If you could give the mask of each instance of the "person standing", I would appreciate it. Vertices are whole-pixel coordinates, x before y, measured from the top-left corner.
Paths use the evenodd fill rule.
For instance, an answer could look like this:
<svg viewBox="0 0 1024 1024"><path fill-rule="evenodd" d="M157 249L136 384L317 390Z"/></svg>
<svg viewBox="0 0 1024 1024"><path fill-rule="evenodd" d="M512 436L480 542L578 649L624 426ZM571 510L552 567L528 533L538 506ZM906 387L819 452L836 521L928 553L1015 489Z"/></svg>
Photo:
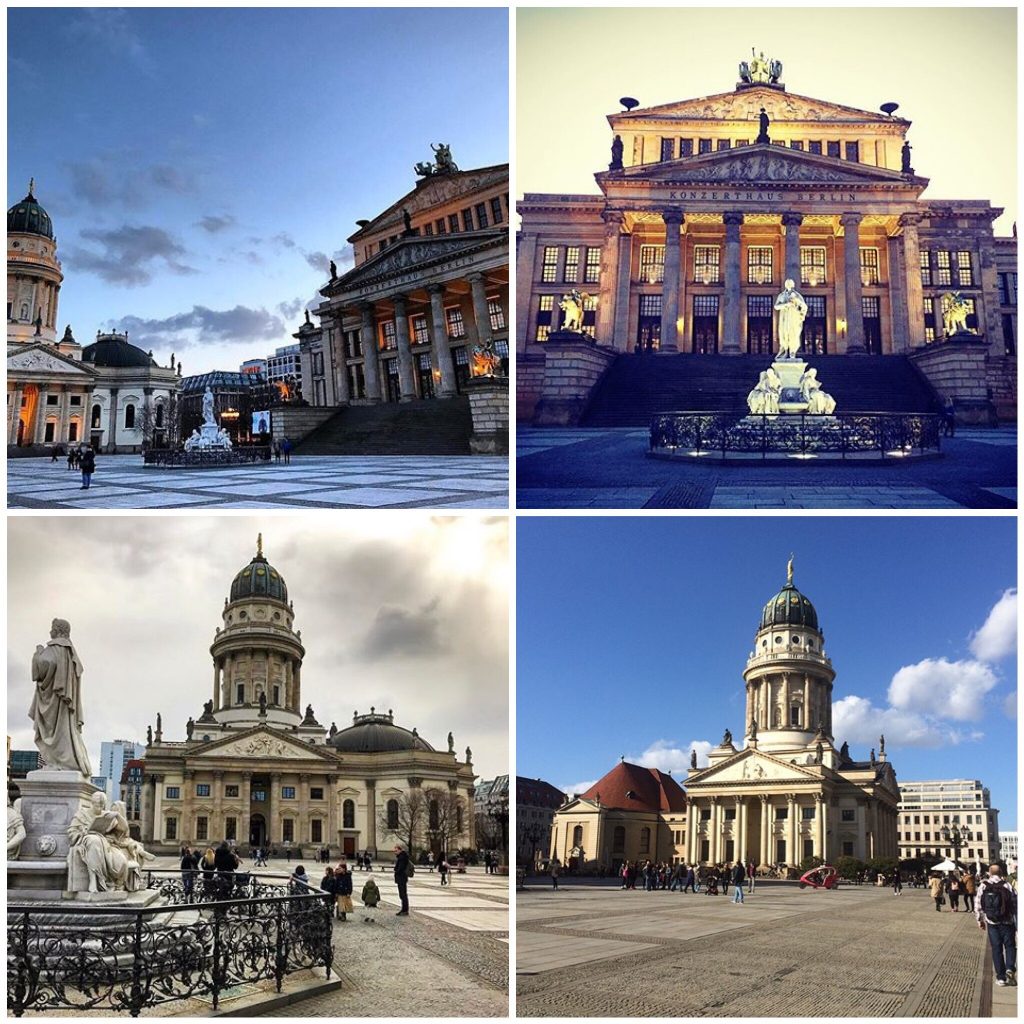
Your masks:
<svg viewBox="0 0 1024 1024"><path fill-rule="evenodd" d="M1000 864L991 864L988 877L984 878L978 888L975 904L975 915L980 929L987 931L997 986L1016 985L1016 931L1017 897L1011 886L1003 879Z"/></svg>
<svg viewBox="0 0 1024 1024"><path fill-rule="evenodd" d="M748 894L753 894L755 887L755 883L756 869L754 863L751 861L746 864L747 880L747 890Z"/></svg>
<svg viewBox="0 0 1024 1024"><path fill-rule="evenodd" d="M336 910L338 918L342 921L347 921L347 914L353 912L352 896L353 892L353 879L348 869L347 864L343 862L334 873L334 890L336 898Z"/></svg>
<svg viewBox="0 0 1024 1024"><path fill-rule="evenodd" d="M743 904L744 900L744 882L746 873L742 862L737 861L734 866L732 873L732 881L734 889L733 903Z"/></svg>
<svg viewBox="0 0 1024 1024"><path fill-rule="evenodd" d="M291 456L292 444L289 438L283 437L281 444L282 450L284 457L284 461L285 465L289 465Z"/></svg>
<svg viewBox="0 0 1024 1024"><path fill-rule="evenodd" d="M380 892L373 878L371 876L365 883L362 890L361 897L365 910L364 923L372 923L373 917L373 913L379 902L380 898Z"/></svg>
<svg viewBox="0 0 1024 1024"><path fill-rule="evenodd" d="M893 885L893 889L894 895L902 895L902 882L900 869L899 869L898 864L894 872Z"/></svg>
<svg viewBox="0 0 1024 1024"><path fill-rule="evenodd" d="M394 879L398 889L398 893L401 903L401 908L395 916L408 916L409 908L407 888L409 878L414 870L408 853L399 843L394 848L395 857L394 874Z"/></svg>
<svg viewBox="0 0 1024 1024"><path fill-rule="evenodd" d="M686 890L690 890L692 894L696 894L696 874L694 865L691 864L687 866L684 884L682 891L685 895Z"/></svg>
<svg viewBox="0 0 1024 1024"><path fill-rule="evenodd" d="M965 910L975 913L975 899L977 884L974 874L970 871L965 871L962 876L962 893L964 901Z"/></svg>
<svg viewBox="0 0 1024 1024"><path fill-rule="evenodd" d="M187 845L182 848L180 864L182 875L183 889L187 902L191 902L198 865L198 857Z"/></svg>
<svg viewBox="0 0 1024 1024"><path fill-rule="evenodd" d="M449 884L449 865L446 858L443 853L439 855L437 867L440 877L441 886L445 886Z"/></svg>
<svg viewBox="0 0 1024 1024"><path fill-rule="evenodd" d="M943 900L943 881L941 877L937 875L933 875L929 880L929 884L930 894L935 903L935 910L940 913Z"/></svg>
<svg viewBox="0 0 1024 1024"><path fill-rule="evenodd" d="M82 487L79 489L89 489L91 485L91 480L95 470L95 452L91 446L87 446L80 456L80 464L82 479Z"/></svg>
<svg viewBox="0 0 1024 1024"><path fill-rule="evenodd" d="M961 883L958 875L955 870L947 875L947 889L951 908L951 912L959 912L959 902Z"/></svg>
<svg viewBox="0 0 1024 1024"><path fill-rule="evenodd" d="M555 857L551 860L550 867L550 873L553 889L558 889L559 887L558 880L560 872L560 863L557 857Z"/></svg>

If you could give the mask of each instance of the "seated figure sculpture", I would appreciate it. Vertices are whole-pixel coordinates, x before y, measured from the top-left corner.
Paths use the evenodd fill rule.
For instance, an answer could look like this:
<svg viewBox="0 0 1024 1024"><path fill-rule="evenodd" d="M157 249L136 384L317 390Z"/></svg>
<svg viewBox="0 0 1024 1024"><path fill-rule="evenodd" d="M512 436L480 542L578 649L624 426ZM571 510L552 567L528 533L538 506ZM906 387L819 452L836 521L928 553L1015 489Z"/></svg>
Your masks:
<svg viewBox="0 0 1024 1024"><path fill-rule="evenodd" d="M747 396L747 402L750 412L755 415L769 414L774 415L779 413L779 398L781 391L781 381L774 369L770 368L761 372L758 383Z"/></svg>
<svg viewBox="0 0 1024 1024"><path fill-rule="evenodd" d="M802 398L808 403L807 413L814 415L830 415L835 412L836 404L835 399L821 388L821 384L817 378L817 371L813 368L809 368L802 374L800 382L800 390Z"/></svg>
<svg viewBox="0 0 1024 1024"><path fill-rule="evenodd" d="M116 801L108 811L105 793L95 792L87 805L83 802L68 828L70 848L68 855L68 887L70 891L79 892L138 891L144 888L141 867L145 861L155 859L140 843L131 838L123 801Z"/></svg>

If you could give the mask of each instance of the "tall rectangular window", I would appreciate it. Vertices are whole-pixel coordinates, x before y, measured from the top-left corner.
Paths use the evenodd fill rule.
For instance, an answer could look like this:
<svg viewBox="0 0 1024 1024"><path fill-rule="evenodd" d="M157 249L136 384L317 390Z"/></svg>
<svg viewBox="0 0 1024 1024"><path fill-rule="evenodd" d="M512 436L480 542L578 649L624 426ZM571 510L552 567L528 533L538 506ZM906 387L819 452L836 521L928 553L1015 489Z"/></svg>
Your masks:
<svg viewBox="0 0 1024 1024"><path fill-rule="evenodd" d="M846 160L854 162L859 162L859 143L855 141L845 143L845 156Z"/></svg>
<svg viewBox="0 0 1024 1024"><path fill-rule="evenodd" d="M197 841L206 841L208 838L208 826L209 820L207 816L197 816L196 821L196 835L195 837Z"/></svg>
<svg viewBox="0 0 1024 1024"><path fill-rule="evenodd" d="M861 276L862 284L866 286L880 284L879 263L879 250L874 247L861 247L860 252Z"/></svg>
<svg viewBox="0 0 1024 1024"><path fill-rule="evenodd" d="M773 276L772 272L773 250L771 246L748 246L748 270L747 279L750 284L768 284L772 283Z"/></svg>
<svg viewBox="0 0 1024 1024"><path fill-rule="evenodd" d="M499 224L503 222L503 213L500 195L490 199L491 220L493 224Z"/></svg>
<svg viewBox="0 0 1024 1024"><path fill-rule="evenodd" d="M393 349L397 348L397 341L395 323L392 319L381 323L381 338L382 348L387 349Z"/></svg>
<svg viewBox="0 0 1024 1024"><path fill-rule="evenodd" d="M168 840L176 840L177 836L177 818L168 816L165 820L165 838Z"/></svg>
<svg viewBox="0 0 1024 1024"><path fill-rule="evenodd" d="M237 840L237 818L228 816L225 820L225 839L230 840Z"/></svg>
<svg viewBox="0 0 1024 1024"><path fill-rule="evenodd" d="M956 257L959 285L961 287L973 287L974 283L971 255L970 251L962 250L956 252Z"/></svg>
<svg viewBox="0 0 1024 1024"><path fill-rule="evenodd" d="M554 307L554 295L540 295L539 300L535 340L541 342L546 341L551 331L551 326Z"/></svg>
<svg viewBox="0 0 1024 1024"><path fill-rule="evenodd" d="M586 295L584 298L584 312L582 328L582 333L586 334L593 338L596 330L596 314L598 299L597 295Z"/></svg>
<svg viewBox="0 0 1024 1024"><path fill-rule="evenodd" d="M313 819L310 823L311 827L311 842L315 844L322 843L323 840L322 819Z"/></svg>
<svg viewBox="0 0 1024 1024"><path fill-rule="evenodd" d="M800 246L801 284L813 287L826 283L826 250L824 246Z"/></svg>
<svg viewBox="0 0 1024 1024"><path fill-rule="evenodd" d="M566 249L566 256L562 279L566 283L576 283L578 279L580 256L580 246L568 246Z"/></svg>
<svg viewBox="0 0 1024 1024"><path fill-rule="evenodd" d="M698 151L700 154L704 154L712 152L712 140L709 138L703 138L699 140L698 147Z"/></svg>
<svg viewBox="0 0 1024 1024"><path fill-rule="evenodd" d="M662 137L660 140L660 161L668 161L673 159L674 151L674 138L668 138Z"/></svg>
<svg viewBox="0 0 1024 1024"><path fill-rule="evenodd" d="M430 223L426 223L423 227L423 234L426 236L433 236L433 225Z"/></svg>
<svg viewBox="0 0 1024 1024"><path fill-rule="evenodd" d="M288 818L282 819L282 840L286 843L290 843L294 841L294 819Z"/></svg>
<svg viewBox="0 0 1024 1024"><path fill-rule="evenodd" d="M822 152L822 141L808 141L808 153L820 155Z"/></svg>
<svg viewBox="0 0 1024 1024"><path fill-rule="evenodd" d="M1002 316L1002 329L1004 344L1004 355L1011 356L1015 355L1015 342L1014 317L1010 314L1003 313Z"/></svg>
<svg viewBox="0 0 1024 1024"><path fill-rule="evenodd" d="M490 325L492 332L504 331L506 327L506 322L504 312L498 299L494 297L488 297L487 302Z"/></svg>
<svg viewBox="0 0 1024 1024"><path fill-rule="evenodd" d="M462 313L461 308L457 307L448 307L445 311L447 327L447 332L451 340L461 339L465 337L465 325Z"/></svg>
<svg viewBox="0 0 1024 1024"><path fill-rule="evenodd" d="M444 217L437 219L435 223L435 233L438 235L442 235L446 233L446 227Z"/></svg>
<svg viewBox="0 0 1024 1024"><path fill-rule="evenodd" d="M840 141L827 141L827 156L838 158L841 156L840 149Z"/></svg>
<svg viewBox="0 0 1024 1024"><path fill-rule="evenodd" d="M803 141L797 140L791 140L790 144L790 148L796 150L804 150L804 145Z"/></svg>
<svg viewBox="0 0 1024 1024"><path fill-rule="evenodd" d="M601 247L586 247L584 283L599 283L600 279L601 253Z"/></svg>
<svg viewBox="0 0 1024 1024"><path fill-rule="evenodd" d="M559 251L557 246L545 246L543 253L542 272L541 280L545 283L554 283L557 279L557 275Z"/></svg>
<svg viewBox="0 0 1024 1024"><path fill-rule="evenodd" d="M948 286L952 284L951 260L950 251L942 250L935 251L936 269L936 279L935 283L940 286Z"/></svg>
<svg viewBox="0 0 1024 1024"><path fill-rule="evenodd" d="M449 233L459 233L459 219L457 214L450 214L448 217L448 227Z"/></svg>
<svg viewBox="0 0 1024 1024"><path fill-rule="evenodd" d="M694 282L706 284L718 283L720 279L720 247L716 245L697 245L694 249Z"/></svg>
<svg viewBox="0 0 1024 1024"><path fill-rule="evenodd" d="M473 225L472 212L471 208L462 209L462 219L463 229L466 231L473 231Z"/></svg>
<svg viewBox="0 0 1024 1024"><path fill-rule="evenodd" d="M999 286L1000 305L1009 306L1016 306L1017 300L1017 274L1013 272L1002 272L998 274Z"/></svg>
<svg viewBox="0 0 1024 1024"><path fill-rule="evenodd" d="M679 141L679 155L681 158L685 157L689 157L693 155L693 140L690 138L681 138Z"/></svg>
<svg viewBox="0 0 1024 1024"><path fill-rule="evenodd" d="M426 314L416 314L411 318L412 338L412 343L418 345L429 344L430 339Z"/></svg>
<svg viewBox="0 0 1024 1024"><path fill-rule="evenodd" d="M664 279L664 245L641 245L640 254L640 281L646 283L661 283Z"/></svg>
<svg viewBox="0 0 1024 1024"><path fill-rule="evenodd" d="M476 219L478 228L485 228L489 226L488 212L486 204L480 203L475 205Z"/></svg>
<svg viewBox="0 0 1024 1024"><path fill-rule="evenodd" d="M717 147L719 152L729 150L731 147L730 140L726 139L719 139Z"/></svg>

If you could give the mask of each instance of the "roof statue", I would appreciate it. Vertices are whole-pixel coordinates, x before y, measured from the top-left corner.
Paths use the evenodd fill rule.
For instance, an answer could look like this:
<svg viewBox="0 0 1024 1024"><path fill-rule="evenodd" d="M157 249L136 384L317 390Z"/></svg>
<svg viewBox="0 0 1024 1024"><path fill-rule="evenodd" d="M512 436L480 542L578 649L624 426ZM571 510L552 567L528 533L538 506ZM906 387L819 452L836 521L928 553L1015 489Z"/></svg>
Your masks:
<svg viewBox="0 0 1024 1024"><path fill-rule="evenodd" d="M697 753L694 747L691 751L690 761L690 765L692 769L696 769L697 765Z"/></svg>
<svg viewBox="0 0 1024 1024"><path fill-rule="evenodd" d="M257 557L262 559L263 555L263 550L262 533L260 532L257 539Z"/></svg>
<svg viewBox="0 0 1024 1024"><path fill-rule="evenodd" d="M764 52L756 53L753 46L751 60L739 62L739 75L741 83L750 84L777 84L781 78L783 67L781 61L771 58L765 58Z"/></svg>
<svg viewBox="0 0 1024 1024"><path fill-rule="evenodd" d="M431 143L431 148L437 159L433 162L429 161L419 162L414 165L414 170L417 176L426 178L431 176L455 173L459 170L452 157L450 146L446 143L439 143L435 146Z"/></svg>
<svg viewBox="0 0 1024 1024"><path fill-rule="evenodd" d="M787 585L793 585L794 581L794 556L792 553L787 564Z"/></svg>
<svg viewBox="0 0 1024 1024"><path fill-rule="evenodd" d="M612 158L609 167L609 171L619 171L623 170L623 152L624 146L620 134L615 134L611 148L611 154Z"/></svg>

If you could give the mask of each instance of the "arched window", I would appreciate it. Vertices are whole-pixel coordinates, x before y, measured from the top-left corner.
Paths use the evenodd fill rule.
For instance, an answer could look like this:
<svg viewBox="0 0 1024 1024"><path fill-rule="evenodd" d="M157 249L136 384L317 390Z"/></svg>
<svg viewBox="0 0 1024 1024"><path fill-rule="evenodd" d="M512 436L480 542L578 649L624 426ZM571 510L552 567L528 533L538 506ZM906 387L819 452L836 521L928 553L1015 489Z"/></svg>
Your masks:
<svg viewBox="0 0 1024 1024"><path fill-rule="evenodd" d="M463 810L461 806L456 809L456 827L459 834L463 833L464 825Z"/></svg>
<svg viewBox="0 0 1024 1024"><path fill-rule="evenodd" d="M573 834L572 845L575 847L581 847L583 843L583 827L580 825L576 825L573 830Z"/></svg>
<svg viewBox="0 0 1024 1024"><path fill-rule="evenodd" d="M343 804L343 828L352 829L355 827L355 803L350 799L346 799Z"/></svg>
<svg viewBox="0 0 1024 1024"><path fill-rule="evenodd" d="M100 404L93 404L91 412L91 428L98 429L101 427L101 417L102 413Z"/></svg>
<svg viewBox="0 0 1024 1024"><path fill-rule="evenodd" d="M439 828L439 806L437 800L431 800L429 803L429 828L434 829Z"/></svg>
<svg viewBox="0 0 1024 1024"><path fill-rule="evenodd" d="M126 405L124 415L124 425L125 429L133 429L135 426L135 405L130 403Z"/></svg>
<svg viewBox="0 0 1024 1024"><path fill-rule="evenodd" d="M164 406L161 402L156 405L155 420L155 426L161 429L164 425Z"/></svg>
<svg viewBox="0 0 1024 1024"><path fill-rule="evenodd" d="M386 806L387 824L390 829L397 829L399 822L399 809L397 799L389 799Z"/></svg>
<svg viewBox="0 0 1024 1024"><path fill-rule="evenodd" d="M624 854L625 850L625 827L620 825L615 827L613 834L613 839L612 854Z"/></svg>
<svg viewBox="0 0 1024 1024"><path fill-rule="evenodd" d="M640 831L640 840L639 853L648 853L650 850L650 827L643 827Z"/></svg>

